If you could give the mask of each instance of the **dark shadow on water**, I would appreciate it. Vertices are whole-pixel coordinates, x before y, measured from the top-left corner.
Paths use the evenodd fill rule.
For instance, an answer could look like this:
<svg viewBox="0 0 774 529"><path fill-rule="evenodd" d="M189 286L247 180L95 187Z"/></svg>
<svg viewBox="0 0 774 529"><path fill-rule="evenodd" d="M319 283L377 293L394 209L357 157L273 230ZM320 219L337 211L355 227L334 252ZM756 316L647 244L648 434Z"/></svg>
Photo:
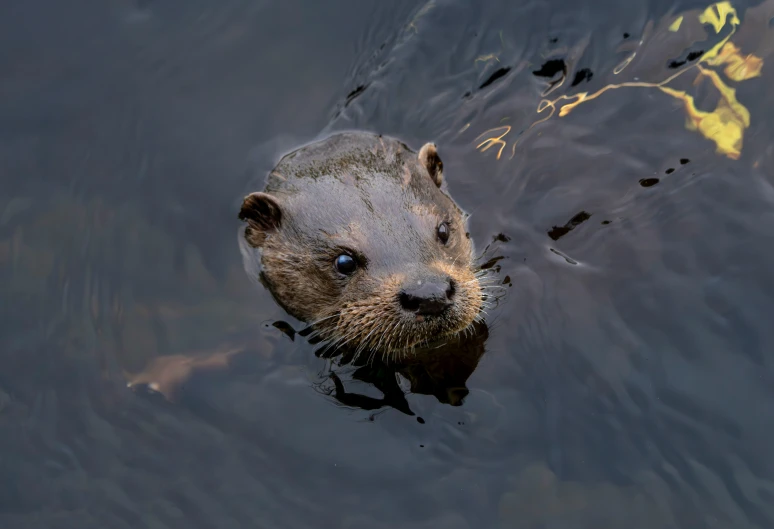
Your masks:
<svg viewBox="0 0 774 529"><path fill-rule="evenodd" d="M469 391L465 383L475 370L485 351L485 343L489 333L486 324L474 323L470 332L450 339L439 345L417 349L406 358L391 361L366 354L358 355L352 350L332 350L324 346L315 351L318 357L337 359L336 366L328 375L331 383L324 382L316 385L318 391L332 397L342 405L367 410L377 410L388 406L408 415L414 415L407 402L404 389L399 385L398 374L410 383L409 393L434 396L440 403L461 407ZM347 391L341 375L336 372L346 367L354 368L347 377L376 387L383 395L382 399Z"/></svg>
<svg viewBox="0 0 774 529"><path fill-rule="evenodd" d="M483 89L491 85L498 80L504 77L508 74L511 69L510 67L504 67L497 70L486 80L480 85L479 89Z"/></svg>
<svg viewBox="0 0 774 529"><path fill-rule="evenodd" d="M564 226L553 226L551 230L549 230L548 235L552 240L556 241L587 220L591 218L591 214L584 211L581 211L570 219Z"/></svg>

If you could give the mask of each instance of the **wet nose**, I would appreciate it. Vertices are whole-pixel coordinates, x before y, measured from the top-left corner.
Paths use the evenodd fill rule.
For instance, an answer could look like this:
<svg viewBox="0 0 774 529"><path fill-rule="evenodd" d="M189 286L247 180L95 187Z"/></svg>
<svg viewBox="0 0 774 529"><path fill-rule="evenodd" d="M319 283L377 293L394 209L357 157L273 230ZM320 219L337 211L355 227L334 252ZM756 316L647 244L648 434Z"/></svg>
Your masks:
<svg viewBox="0 0 774 529"><path fill-rule="evenodd" d="M421 316L432 316L439 315L449 308L453 303L452 299L455 292L455 285L452 279L447 277L434 280L418 281L413 285L402 290L399 295L399 300L403 309Z"/></svg>

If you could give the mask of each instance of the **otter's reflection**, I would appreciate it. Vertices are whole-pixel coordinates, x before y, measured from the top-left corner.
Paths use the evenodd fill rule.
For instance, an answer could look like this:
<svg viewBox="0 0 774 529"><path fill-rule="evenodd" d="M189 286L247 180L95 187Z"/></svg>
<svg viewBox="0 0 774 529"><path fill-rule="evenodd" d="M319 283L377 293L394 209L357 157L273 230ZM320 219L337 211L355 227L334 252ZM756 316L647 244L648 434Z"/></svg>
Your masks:
<svg viewBox="0 0 774 529"><path fill-rule="evenodd" d="M417 350L414 354L401 360L383 360L375 356L357 355L353 349L333 349L325 344L316 351L317 356L334 360L337 369L331 369L327 380L314 386L317 390L333 398L344 406L369 410L375 410L390 407L409 415L414 415L406 399L406 394L399 382L399 374L410 383L409 393L433 396L441 403L460 407L469 392L466 386L467 381L475 370L485 350L485 343L488 336L488 326L482 322L476 322L466 332L450 338L442 343ZM349 368L355 368L347 377L373 386L384 395L380 398L347 391L346 385L336 370Z"/></svg>

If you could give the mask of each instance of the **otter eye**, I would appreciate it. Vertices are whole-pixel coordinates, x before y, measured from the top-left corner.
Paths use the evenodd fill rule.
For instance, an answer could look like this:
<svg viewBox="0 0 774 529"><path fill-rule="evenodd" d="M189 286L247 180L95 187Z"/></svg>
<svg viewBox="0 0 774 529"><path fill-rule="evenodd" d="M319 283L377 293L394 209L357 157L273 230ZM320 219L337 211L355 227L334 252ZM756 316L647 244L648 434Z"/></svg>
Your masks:
<svg viewBox="0 0 774 529"><path fill-rule="evenodd" d="M337 257L334 262L334 266L338 272L344 275L350 275L354 273L357 268L357 264L354 258L346 254L342 254Z"/></svg>
<svg viewBox="0 0 774 529"><path fill-rule="evenodd" d="M446 244L449 238L449 234L450 230L447 222L442 222L437 229L437 233L438 237L442 244Z"/></svg>

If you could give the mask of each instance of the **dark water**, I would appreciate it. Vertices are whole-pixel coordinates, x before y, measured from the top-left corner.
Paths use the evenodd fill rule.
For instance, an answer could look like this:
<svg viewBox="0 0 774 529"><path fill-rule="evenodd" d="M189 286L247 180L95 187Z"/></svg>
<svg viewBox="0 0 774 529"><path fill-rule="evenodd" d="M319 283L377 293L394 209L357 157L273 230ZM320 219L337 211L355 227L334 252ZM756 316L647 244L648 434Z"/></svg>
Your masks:
<svg viewBox="0 0 774 529"><path fill-rule="evenodd" d="M0 4L0 436L0 528L268 527L415 528L768 528L774 526L774 325L774 127L773 73L774 2L735 2L741 23L731 40L764 62L761 76L729 85L752 115L738 160L716 152L714 143L686 127L683 102L653 87L616 88L531 128L540 100L599 90L612 82L658 82L690 65L722 36L696 19L709 2L661 0L367 2L92 0L8 0ZM237 243L239 203L283 153L328 132L355 127L399 136L416 149L426 140L438 143L452 194L471 215L471 232L480 250L499 234L500 276L512 287L489 317L489 335L461 406L407 390L407 379L392 380L391 399L383 399L375 380L357 380L350 369L314 356L316 346L282 332L277 320L302 329L246 278ZM141 384L125 387L158 359L171 359L183 384L169 400ZM710 112L719 102L718 90L694 68L668 85L694 95L698 109ZM335 399L331 368L350 394L361 395L346 407ZM504 141L481 153L480 143L508 127ZM667 28L681 13L686 19L676 33Z"/></svg>

